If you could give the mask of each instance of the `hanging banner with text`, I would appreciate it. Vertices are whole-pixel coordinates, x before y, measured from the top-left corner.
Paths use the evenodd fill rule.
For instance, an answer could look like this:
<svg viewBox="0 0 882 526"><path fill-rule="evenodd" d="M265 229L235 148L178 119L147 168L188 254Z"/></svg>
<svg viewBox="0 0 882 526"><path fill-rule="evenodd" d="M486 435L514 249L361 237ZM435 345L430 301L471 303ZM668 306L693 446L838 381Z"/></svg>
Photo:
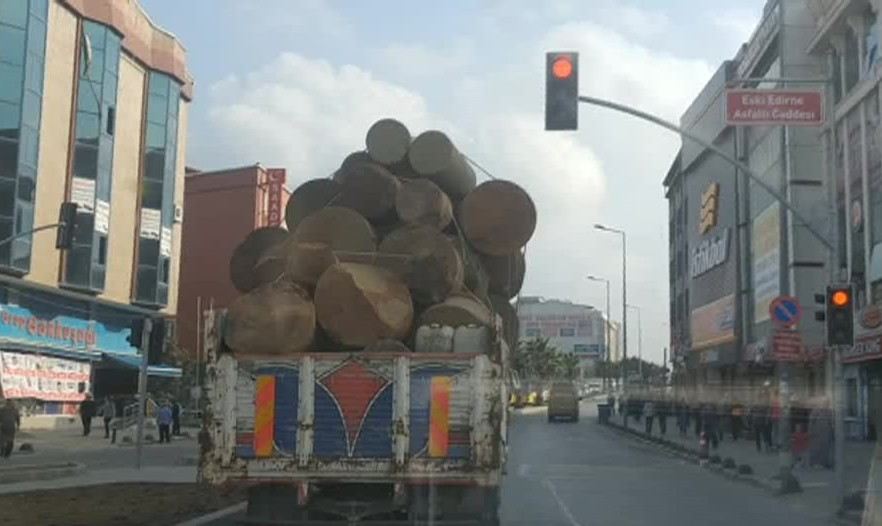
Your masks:
<svg viewBox="0 0 882 526"><path fill-rule="evenodd" d="M726 93L726 120L728 125L776 125L799 126L820 126L824 122L823 109L823 97L820 90L748 89L728 89Z"/></svg>
<svg viewBox="0 0 882 526"><path fill-rule="evenodd" d="M5 398L33 398L49 401L82 401L90 389L91 363L38 355L0 351L0 385Z"/></svg>
<svg viewBox="0 0 882 526"><path fill-rule="evenodd" d="M280 226L282 222L284 214L282 200L283 187L286 177L286 173L285 169L267 169L268 190L267 215L267 226Z"/></svg>

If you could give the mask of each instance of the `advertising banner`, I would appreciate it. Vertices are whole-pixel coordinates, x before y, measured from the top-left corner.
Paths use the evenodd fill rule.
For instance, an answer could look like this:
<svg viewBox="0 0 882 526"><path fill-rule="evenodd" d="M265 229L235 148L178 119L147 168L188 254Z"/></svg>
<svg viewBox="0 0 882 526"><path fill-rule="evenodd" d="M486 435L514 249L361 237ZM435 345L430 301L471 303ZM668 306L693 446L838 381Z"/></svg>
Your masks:
<svg viewBox="0 0 882 526"><path fill-rule="evenodd" d="M752 250L752 267L754 299L754 322L758 323L769 319L769 305L780 293L780 243L779 204L775 202L758 215L753 221L751 246Z"/></svg>
<svg viewBox="0 0 882 526"><path fill-rule="evenodd" d="M2 351L0 355L0 387L5 398L34 398L47 401L82 401L90 388L89 384L91 371L90 363L51 357Z"/></svg>
<svg viewBox="0 0 882 526"><path fill-rule="evenodd" d="M0 304L0 342L19 343L33 346L70 351L78 351L87 353L110 352L134 355L138 351L129 345L127 338L131 332L129 325L114 327L95 321L60 315L50 318L45 316L44 312L35 312L19 306Z"/></svg>
<svg viewBox="0 0 882 526"><path fill-rule="evenodd" d="M734 341L735 337L734 327L735 307L735 295L729 295L695 309L691 313L692 350L697 350Z"/></svg>

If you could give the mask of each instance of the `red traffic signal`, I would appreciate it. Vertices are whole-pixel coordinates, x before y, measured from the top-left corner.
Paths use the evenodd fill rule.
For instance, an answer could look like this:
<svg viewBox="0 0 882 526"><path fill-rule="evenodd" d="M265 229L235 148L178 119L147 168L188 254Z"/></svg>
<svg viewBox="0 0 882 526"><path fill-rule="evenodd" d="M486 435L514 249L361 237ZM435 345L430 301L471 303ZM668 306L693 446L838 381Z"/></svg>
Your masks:
<svg viewBox="0 0 882 526"><path fill-rule="evenodd" d="M830 299L831 304L836 307L846 307L850 301L850 295L848 291L844 290L836 290L832 292Z"/></svg>
<svg viewBox="0 0 882 526"><path fill-rule="evenodd" d="M854 314L853 291L852 286L848 284L828 286L826 297L826 337L828 345L843 346L852 346L854 342Z"/></svg>
<svg viewBox="0 0 882 526"><path fill-rule="evenodd" d="M546 54L546 73L545 130L578 130L578 53L572 52L551 52Z"/></svg>

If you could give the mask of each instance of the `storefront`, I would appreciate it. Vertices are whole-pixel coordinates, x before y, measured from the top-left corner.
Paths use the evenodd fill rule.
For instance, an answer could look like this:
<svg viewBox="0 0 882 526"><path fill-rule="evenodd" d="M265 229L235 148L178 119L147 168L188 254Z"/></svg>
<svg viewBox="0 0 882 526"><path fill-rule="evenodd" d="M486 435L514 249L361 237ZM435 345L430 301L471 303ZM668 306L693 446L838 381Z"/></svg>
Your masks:
<svg viewBox="0 0 882 526"><path fill-rule="evenodd" d="M26 412L34 414L73 414L87 393L99 397L115 394L133 394L136 389L140 353L128 343L131 319L139 314L93 302L71 300L63 296L30 289L0 288L0 389L3 397L17 400ZM180 369L169 367L150 367L149 374L156 376L180 376Z"/></svg>

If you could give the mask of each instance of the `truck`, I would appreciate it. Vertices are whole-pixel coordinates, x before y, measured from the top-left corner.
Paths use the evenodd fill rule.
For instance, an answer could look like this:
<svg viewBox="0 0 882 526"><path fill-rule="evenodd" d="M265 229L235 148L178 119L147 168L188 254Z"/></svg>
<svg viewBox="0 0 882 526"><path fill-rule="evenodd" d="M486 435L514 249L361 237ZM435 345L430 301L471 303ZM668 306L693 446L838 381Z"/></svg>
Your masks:
<svg viewBox="0 0 882 526"><path fill-rule="evenodd" d="M248 487L247 521L298 524L354 524L376 520L388 524L499 524L500 487L506 461L509 388L508 348L501 336L501 325L488 332L488 338L453 338L457 345L449 352L385 352L345 351L291 353L283 355L246 355L230 352L223 340L224 310L205 311L203 340L206 360L199 480L210 484Z"/></svg>

